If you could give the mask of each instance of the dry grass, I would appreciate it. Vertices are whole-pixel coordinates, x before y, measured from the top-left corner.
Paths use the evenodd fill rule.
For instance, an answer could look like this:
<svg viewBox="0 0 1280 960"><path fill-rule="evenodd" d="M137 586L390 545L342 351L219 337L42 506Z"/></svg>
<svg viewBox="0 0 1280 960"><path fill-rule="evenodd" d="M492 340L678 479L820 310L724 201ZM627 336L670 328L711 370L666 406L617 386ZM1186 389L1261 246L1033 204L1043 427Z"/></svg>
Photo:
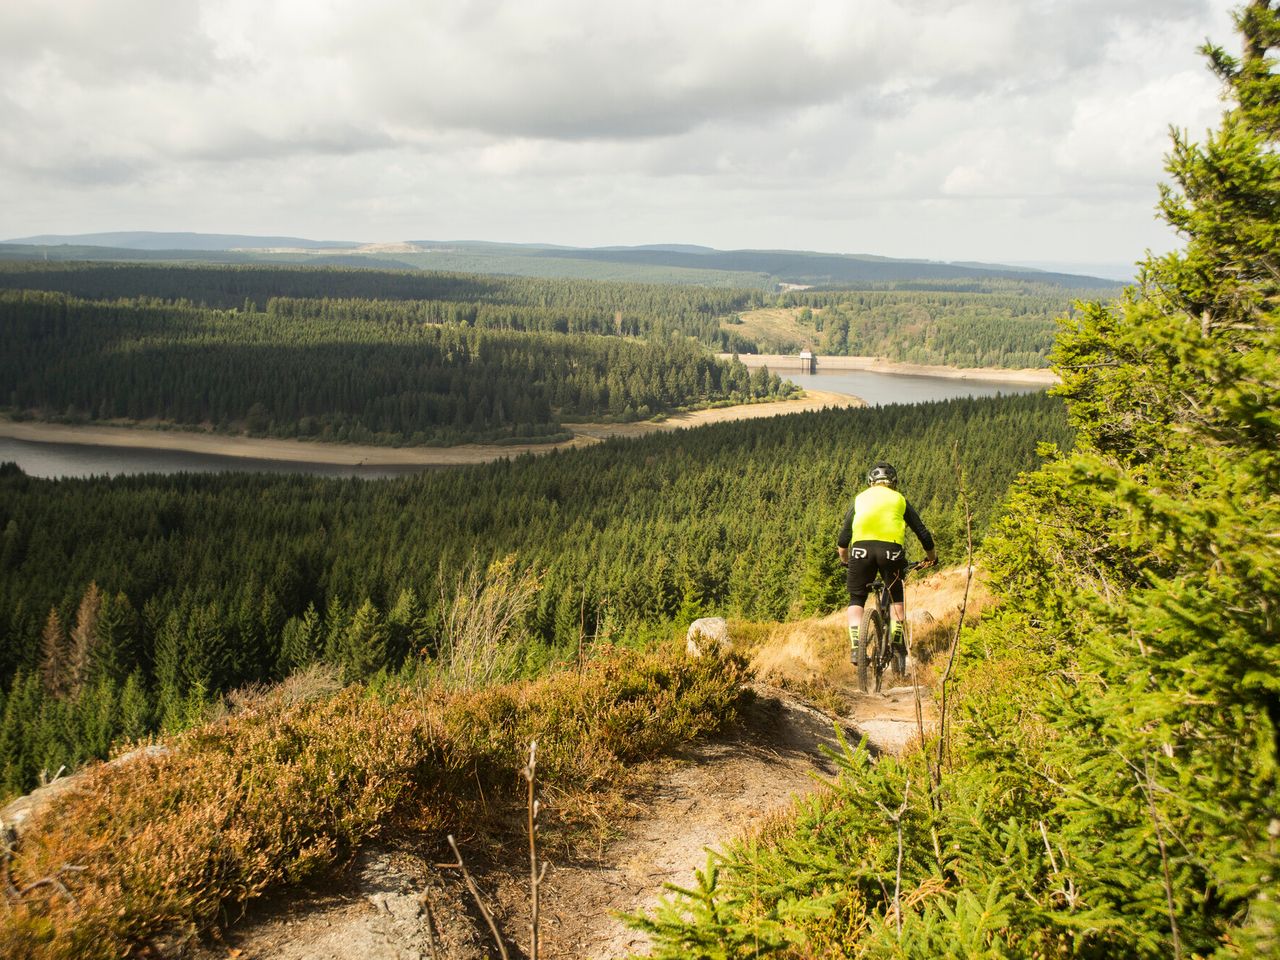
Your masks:
<svg viewBox="0 0 1280 960"><path fill-rule="evenodd" d="M440 651L434 666L439 682L452 689L474 688L512 677L519 655L521 638L515 635L516 626L535 601L539 586L539 577L531 571L518 572L514 553L482 568L474 565L460 574L451 590L441 589L441 604L445 611Z"/></svg>
<svg viewBox="0 0 1280 960"><path fill-rule="evenodd" d="M850 661L845 609L841 609L825 616L786 623L759 624L731 623L731 635L750 659L753 671L761 680L790 691L836 715L848 714L850 703L845 691L854 688L856 673ZM949 568L908 583L906 600L912 650L921 665L920 680L925 687L931 686L933 675L931 660L948 649L954 634L965 586L966 568ZM983 580L975 578L969 600L966 624L973 625L995 601Z"/></svg>
<svg viewBox="0 0 1280 960"><path fill-rule="evenodd" d="M80 869L67 883L73 900L55 893L14 905L0 920L0 956L16 958L112 958L144 952L161 937L188 936L269 890L322 871L400 816L444 831L479 810L481 790L490 804L518 798L520 762L530 740L539 740L539 779L549 790L582 793L616 783L625 767L733 719L746 669L741 658L709 656L694 661L669 653L608 655L578 672L478 691L392 689L375 696L357 685L330 696L313 696L315 679L302 684L308 695L247 695L229 715L176 739L168 753L86 771L75 791L55 802L25 836L11 864L17 884L56 874L66 864Z"/></svg>
<svg viewBox="0 0 1280 960"><path fill-rule="evenodd" d="M810 326L804 325L798 320L803 308L764 308L740 313L741 324L722 323L723 328L740 334L770 348L761 352L796 352L803 346L814 347L821 336Z"/></svg>

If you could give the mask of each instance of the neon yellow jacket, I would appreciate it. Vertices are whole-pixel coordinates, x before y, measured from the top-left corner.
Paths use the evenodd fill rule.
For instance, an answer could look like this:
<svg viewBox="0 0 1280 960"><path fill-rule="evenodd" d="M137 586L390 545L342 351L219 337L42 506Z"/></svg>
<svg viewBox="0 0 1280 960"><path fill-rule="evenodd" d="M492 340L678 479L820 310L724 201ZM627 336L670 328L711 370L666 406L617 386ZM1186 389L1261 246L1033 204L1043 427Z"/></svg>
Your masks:
<svg viewBox="0 0 1280 960"><path fill-rule="evenodd" d="M848 547L851 542L874 541L904 544L906 526L910 526L926 551L934 550L934 541L918 514L901 493L885 485L873 485L859 493L846 514L837 543L841 547Z"/></svg>

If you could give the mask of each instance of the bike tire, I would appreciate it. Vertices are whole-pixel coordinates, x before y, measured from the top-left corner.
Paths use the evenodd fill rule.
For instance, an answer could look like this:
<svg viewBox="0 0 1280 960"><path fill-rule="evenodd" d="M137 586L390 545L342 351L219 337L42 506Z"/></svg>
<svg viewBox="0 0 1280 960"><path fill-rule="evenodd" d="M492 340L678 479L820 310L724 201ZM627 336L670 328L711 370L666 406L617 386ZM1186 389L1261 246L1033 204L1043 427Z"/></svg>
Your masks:
<svg viewBox="0 0 1280 960"><path fill-rule="evenodd" d="M868 651L868 657L871 666L874 692L880 693L886 658L888 639L886 625L878 610L867 615L866 622L866 639ZM866 691L866 685L862 689Z"/></svg>
<svg viewBox="0 0 1280 960"><path fill-rule="evenodd" d="M856 656L856 669L858 690L865 693L868 689L869 667L868 634L872 619L870 615L864 616L862 633L857 645Z"/></svg>
<svg viewBox="0 0 1280 960"><path fill-rule="evenodd" d="M908 652L910 647L908 639L910 633L910 629L908 625L904 624L904 629L901 646L894 646L893 655L893 669L895 674L901 679L907 678L907 665L906 661Z"/></svg>

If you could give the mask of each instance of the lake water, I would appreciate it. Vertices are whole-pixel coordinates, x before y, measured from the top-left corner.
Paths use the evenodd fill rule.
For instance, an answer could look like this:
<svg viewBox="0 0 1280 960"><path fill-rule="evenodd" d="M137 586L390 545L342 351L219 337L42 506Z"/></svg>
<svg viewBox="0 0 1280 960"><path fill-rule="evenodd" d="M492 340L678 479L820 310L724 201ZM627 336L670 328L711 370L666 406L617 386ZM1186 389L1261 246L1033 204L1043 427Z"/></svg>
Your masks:
<svg viewBox="0 0 1280 960"><path fill-rule="evenodd" d="M50 478L151 473L210 473L234 471L305 474L314 476L378 478L394 477L443 467L417 465L353 466L242 458L176 451L60 443L40 443L0 437L0 462L14 461L30 476ZM860 371L843 371L811 375L783 374L785 378L807 388L859 396L869 404L914 403L963 397L982 397L1043 391L1043 386Z"/></svg>
<svg viewBox="0 0 1280 960"><path fill-rule="evenodd" d="M840 371L807 375L795 373L779 373L782 377L805 388L858 396L871 405L898 403L919 403L965 397L985 397L1039 392L1046 389L1043 385L1021 384L987 380L948 378L887 373L868 371Z"/></svg>

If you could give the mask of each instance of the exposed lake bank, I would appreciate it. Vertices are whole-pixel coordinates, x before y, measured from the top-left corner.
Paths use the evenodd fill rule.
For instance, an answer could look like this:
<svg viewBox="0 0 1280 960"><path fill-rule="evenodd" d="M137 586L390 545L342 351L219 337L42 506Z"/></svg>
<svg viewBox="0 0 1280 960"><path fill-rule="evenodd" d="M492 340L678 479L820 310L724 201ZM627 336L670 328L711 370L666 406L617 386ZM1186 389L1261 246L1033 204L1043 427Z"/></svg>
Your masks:
<svg viewBox="0 0 1280 960"><path fill-rule="evenodd" d="M0 420L0 437L32 443L59 444L184 453L259 461L342 466L419 468L476 464L527 453L542 453L588 445L615 436L640 436L650 432L810 411L830 407L862 406L858 397L818 390L806 390L802 398L699 410L673 415L660 422L646 421L617 424L595 423L566 424L574 435L573 440L549 444L465 444L449 447L396 447L323 443L311 441L237 436L199 432L110 425L73 425L32 421Z"/></svg>

